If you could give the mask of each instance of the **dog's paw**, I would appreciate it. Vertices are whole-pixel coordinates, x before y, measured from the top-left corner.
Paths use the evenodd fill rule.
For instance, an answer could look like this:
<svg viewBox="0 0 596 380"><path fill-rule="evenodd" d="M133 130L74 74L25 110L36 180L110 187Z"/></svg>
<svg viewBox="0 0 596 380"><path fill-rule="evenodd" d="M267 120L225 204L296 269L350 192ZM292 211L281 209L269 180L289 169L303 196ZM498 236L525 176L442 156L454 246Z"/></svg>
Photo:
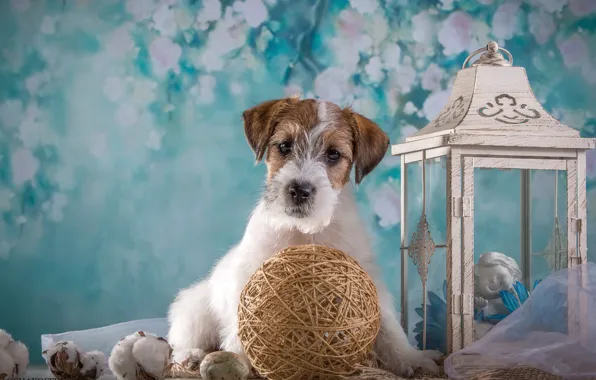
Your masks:
<svg viewBox="0 0 596 380"><path fill-rule="evenodd" d="M442 352L434 350L427 350L423 351L420 351L425 358L430 359L436 364L436 362L441 361L444 359L444 355L445 356Z"/></svg>
<svg viewBox="0 0 596 380"><path fill-rule="evenodd" d="M72 342L68 341L60 341L42 353L51 372L58 379L70 379L74 378L88 380L96 380L103 374L104 370L105 357L103 353L98 351L94 351L86 353L84 352Z"/></svg>
<svg viewBox="0 0 596 380"><path fill-rule="evenodd" d="M427 374L435 375L439 373L439 367L436 362L438 360L444 355L441 352L430 350L425 351L413 350L405 354L400 356L397 366L397 370L392 371L397 375L405 377L413 377L418 368Z"/></svg>
<svg viewBox="0 0 596 380"><path fill-rule="evenodd" d="M155 380L164 379L166 368L170 360L172 349L168 342L164 339L151 334L139 331L124 338L114 346L108 361L109 367L113 374L120 380L130 380L134 379L139 380L150 379Z"/></svg>
<svg viewBox="0 0 596 380"><path fill-rule="evenodd" d="M201 363L207 354L204 350L194 348L196 349L174 349L171 359L166 370L166 377L171 378L195 378L200 377L200 367Z"/></svg>
<svg viewBox="0 0 596 380"><path fill-rule="evenodd" d="M29 353L27 348L23 343L13 340L12 336L7 332L0 329L0 379L7 377L23 377L26 372L29 362Z"/></svg>

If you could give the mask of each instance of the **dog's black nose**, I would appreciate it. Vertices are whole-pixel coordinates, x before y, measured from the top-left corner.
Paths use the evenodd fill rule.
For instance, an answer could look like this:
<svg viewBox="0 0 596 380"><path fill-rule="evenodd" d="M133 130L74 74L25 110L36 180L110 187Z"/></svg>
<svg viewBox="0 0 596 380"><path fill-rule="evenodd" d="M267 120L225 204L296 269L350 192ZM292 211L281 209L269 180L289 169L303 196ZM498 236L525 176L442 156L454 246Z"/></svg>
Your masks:
<svg viewBox="0 0 596 380"><path fill-rule="evenodd" d="M314 192L314 188L312 184L305 182L292 181L288 187L288 192L291 197L293 203L298 206L308 201Z"/></svg>

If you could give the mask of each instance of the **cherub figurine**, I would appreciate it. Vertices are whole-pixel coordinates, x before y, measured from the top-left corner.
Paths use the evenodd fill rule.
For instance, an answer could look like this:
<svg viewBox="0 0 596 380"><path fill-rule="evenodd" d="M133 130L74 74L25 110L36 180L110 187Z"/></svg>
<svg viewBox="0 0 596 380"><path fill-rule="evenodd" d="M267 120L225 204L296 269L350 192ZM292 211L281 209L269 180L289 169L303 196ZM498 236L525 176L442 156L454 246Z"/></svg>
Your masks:
<svg viewBox="0 0 596 380"><path fill-rule="evenodd" d="M516 261L502 253L496 252L486 252L481 255L475 266L475 293L474 304L477 320L486 320L493 316L503 316L509 314L510 310L506 307L501 296L501 291L505 291L514 293L514 285L522 280L522 273ZM501 318L496 318L495 323Z"/></svg>

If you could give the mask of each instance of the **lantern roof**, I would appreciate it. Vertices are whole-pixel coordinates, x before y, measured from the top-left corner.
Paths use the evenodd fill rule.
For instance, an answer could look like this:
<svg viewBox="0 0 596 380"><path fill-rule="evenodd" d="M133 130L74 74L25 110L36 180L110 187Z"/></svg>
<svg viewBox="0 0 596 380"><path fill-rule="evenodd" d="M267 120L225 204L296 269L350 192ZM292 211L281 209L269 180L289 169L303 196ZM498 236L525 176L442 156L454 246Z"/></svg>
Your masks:
<svg viewBox="0 0 596 380"><path fill-rule="evenodd" d="M392 146L392 155L398 155L436 147L452 145L517 147L521 148L590 149L596 147L596 139L581 138L579 131L563 124L545 111L533 93L524 68L512 66L513 58L509 52L491 41L486 46L472 53L465 61L454 82L452 91L447 103L436 118L427 125L401 143ZM472 57L484 52L471 66L467 67ZM509 58L504 58L500 51L504 52Z"/></svg>

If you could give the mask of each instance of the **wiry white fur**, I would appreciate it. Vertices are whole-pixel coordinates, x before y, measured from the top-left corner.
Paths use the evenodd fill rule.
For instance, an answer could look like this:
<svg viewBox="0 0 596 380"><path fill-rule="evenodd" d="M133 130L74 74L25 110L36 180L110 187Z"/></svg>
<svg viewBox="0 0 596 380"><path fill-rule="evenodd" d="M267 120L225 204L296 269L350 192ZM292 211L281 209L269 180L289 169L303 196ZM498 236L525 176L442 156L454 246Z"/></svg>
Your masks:
<svg viewBox="0 0 596 380"><path fill-rule="evenodd" d="M231 249L217 264L208 278L180 292L169 310L169 319L170 325L169 340L175 350L188 348L221 349L243 355L242 347L237 334L237 312L240 293L250 277L258 268L260 264L282 249L292 245L315 243L340 249L355 259L369 274L377 287L381 308L381 329L375 347L375 351L387 369L397 374L411 375L416 367L421 367L431 370L437 370L437 366L432 359L440 355L433 351L421 352L410 346L403 330L399 324L391 296L381 279L364 227L359 219L356 205L350 185L346 185L339 194L333 217L328 225L318 233L308 234L295 229L285 229L274 228L271 224L272 219L261 202L255 209L248 223L245 234L240 243Z"/></svg>
<svg viewBox="0 0 596 380"><path fill-rule="evenodd" d="M275 230L282 230L296 228L300 231L306 234L316 233L326 227L330 223L337 200L339 192L333 189L330 183L324 166L320 163L311 159L307 159L298 165L296 162L290 162L280 169L272 180L271 189L268 191L275 192L277 197L273 202L263 205L266 211L263 214L268 225ZM309 181L316 189L312 211L309 215L301 218L290 216L285 212L285 192L288 184L292 179Z"/></svg>
<svg viewBox="0 0 596 380"><path fill-rule="evenodd" d="M319 101L317 104L317 115L321 123L325 123L329 122L331 118L329 116L329 110L336 108L340 108L334 104L330 102L324 101Z"/></svg>
<svg viewBox="0 0 596 380"><path fill-rule="evenodd" d="M27 348L23 343L14 340L10 334L4 330L0 329L0 379L4 374L7 377L21 377L25 375L29 362L29 353Z"/></svg>

